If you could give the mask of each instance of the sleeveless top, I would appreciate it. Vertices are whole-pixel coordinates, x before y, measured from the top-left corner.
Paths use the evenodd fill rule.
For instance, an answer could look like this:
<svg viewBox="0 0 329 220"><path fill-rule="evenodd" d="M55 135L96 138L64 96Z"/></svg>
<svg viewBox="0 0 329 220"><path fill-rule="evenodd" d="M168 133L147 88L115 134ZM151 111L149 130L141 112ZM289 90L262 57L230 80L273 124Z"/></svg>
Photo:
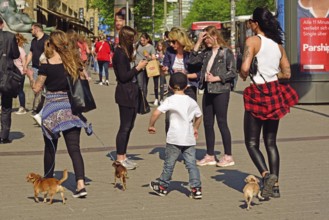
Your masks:
<svg viewBox="0 0 329 220"><path fill-rule="evenodd" d="M278 44L272 40L260 34L256 36L259 36L261 39L261 46L259 51L256 55L258 62L258 68L256 76L252 77L257 84L261 84L265 83L263 78L259 75L261 74L264 77L267 82L270 82L278 80L278 79L276 74L280 72L280 68L279 66L282 55Z"/></svg>

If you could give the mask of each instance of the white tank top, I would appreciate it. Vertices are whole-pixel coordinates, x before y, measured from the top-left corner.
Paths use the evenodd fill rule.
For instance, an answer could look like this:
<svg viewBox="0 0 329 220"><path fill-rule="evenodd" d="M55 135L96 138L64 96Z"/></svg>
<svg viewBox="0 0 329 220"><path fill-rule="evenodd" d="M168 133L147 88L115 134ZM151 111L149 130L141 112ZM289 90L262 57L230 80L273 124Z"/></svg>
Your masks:
<svg viewBox="0 0 329 220"><path fill-rule="evenodd" d="M258 84L263 84L265 79L268 82L270 82L278 80L277 75L280 71L280 67L279 67L281 56L281 52L277 43L270 39L260 34L256 36L259 36L261 39L261 46L259 51L256 55L258 62L258 70L256 76L253 77L254 81ZM265 78L264 79L259 75L261 74Z"/></svg>

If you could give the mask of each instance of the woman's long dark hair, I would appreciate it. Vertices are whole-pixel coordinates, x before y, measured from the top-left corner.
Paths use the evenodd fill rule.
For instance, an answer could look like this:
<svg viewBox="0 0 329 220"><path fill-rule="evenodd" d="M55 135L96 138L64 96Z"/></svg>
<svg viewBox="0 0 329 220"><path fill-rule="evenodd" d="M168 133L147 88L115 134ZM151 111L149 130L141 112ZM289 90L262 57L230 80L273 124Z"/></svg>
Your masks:
<svg viewBox="0 0 329 220"><path fill-rule="evenodd" d="M125 26L120 30L119 35L119 46L124 50L130 61L133 61L134 51L134 40L137 34L137 32L132 28L128 26Z"/></svg>
<svg viewBox="0 0 329 220"><path fill-rule="evenodd" d="M271 39L277 43L279 44L283 44L283 32L281 27L280 24L276 18L267 8L258 7L254 10L253 15L253 20L257 22L261 30L264 32L265 36Z"/></svg>
<svg viewBox="0 0 329 220"><path fill-rule="evenodd" d="M140 37L141 39L142 37L147 40L149 44L153 45L153 42L151 38L148 33L144 32L143 32Z"/></svg>

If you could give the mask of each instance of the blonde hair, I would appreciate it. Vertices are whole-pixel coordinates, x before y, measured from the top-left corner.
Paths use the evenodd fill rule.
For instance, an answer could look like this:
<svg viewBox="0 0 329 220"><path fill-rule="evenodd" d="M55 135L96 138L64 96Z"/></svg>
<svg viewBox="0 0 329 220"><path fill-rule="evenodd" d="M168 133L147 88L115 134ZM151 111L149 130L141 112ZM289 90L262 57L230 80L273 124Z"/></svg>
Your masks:
<svg viewBox="0 0 329 220"><path fill-rule="evenodd" d="M224 39L220 31L215 28L217 27L213 26L208 26L203 30L205 31L211 36L216 36L217 38L217 42L219 46L221 46L228 47L227 43Z"/></svg>
<svg viewBox="0 0 329 220"><path fill-rule="evenodd" d="M177 28L172 28L172 29L169 34L169 40L175 40L180 43L179 44L183 46L184 51L190 52L193 48L193 44L191 40L189 39L187 34L184 30Z"/></svg>
<svg viewBox="0 0 329 220"><path fill-rule="evenodd" d="M80 58L75 55L75 50L70 49L69 45L71 41L69 41L67 36L63 31L59 30L56 30L52 32L51 31L49 41L46 43L45 48L45 54L47 58L49 58L53 56L55 51L59 54L62 60L65 69L71 77L75 80L79 77L80 72L82 69L82 64Z"/></svg>
<svg viewBox="0 0 329 220"><path fill-rule="evenodd" d="M16 35L17 42L19 47L23 47L25 43L26 45L27 41L27 40L22 34L18 33Z"/></svg>
<svg viewBox="0 0 329 220"><path fill-rule="evenodd" d="M166 52L166 48L165 41L163 40L159 40L157 43L156 48L157 52L158 50L159 45L163 46L162 47L162 52L165 53Z"/></svg>

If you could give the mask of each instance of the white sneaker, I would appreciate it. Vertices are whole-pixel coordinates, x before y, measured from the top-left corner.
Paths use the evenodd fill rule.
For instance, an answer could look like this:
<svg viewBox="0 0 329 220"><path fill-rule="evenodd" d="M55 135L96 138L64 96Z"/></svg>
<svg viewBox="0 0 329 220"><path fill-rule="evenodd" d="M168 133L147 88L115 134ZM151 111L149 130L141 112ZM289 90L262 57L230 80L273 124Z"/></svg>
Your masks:
<svg viewBox="0 0 329 220"><path fill-rule="evenodd" d="M158 99L155 99L154 104L154 106L158 106L159 104L159 103Z"/></svg>
<svg viewBox="0 0 329 220"><path fill-rule="evenodd" d="M106 83L104 82L99 82L98 85L104 85Z"/></svg>
<svg viewBox="0 0 329 220"><path fill-rule="evenodd" d="M42 121L41 116L40 114L35 114L37 115L32 115L33 118L38 125L41 126L42 122L40 121Z"/></svg>
<svg viewBox="0 0 329 220"><path fill-rule="evenodd" d="M106 80L105 83L106 86L109 86L109 80Z"/></svg>
<svg viewBox="0 0 329 220"><path fill-rule="evenodd" d="M27 113L24 107L19 107L18 111L16 112L15 113L15 114L20 115L26 114Z"/></svg>

